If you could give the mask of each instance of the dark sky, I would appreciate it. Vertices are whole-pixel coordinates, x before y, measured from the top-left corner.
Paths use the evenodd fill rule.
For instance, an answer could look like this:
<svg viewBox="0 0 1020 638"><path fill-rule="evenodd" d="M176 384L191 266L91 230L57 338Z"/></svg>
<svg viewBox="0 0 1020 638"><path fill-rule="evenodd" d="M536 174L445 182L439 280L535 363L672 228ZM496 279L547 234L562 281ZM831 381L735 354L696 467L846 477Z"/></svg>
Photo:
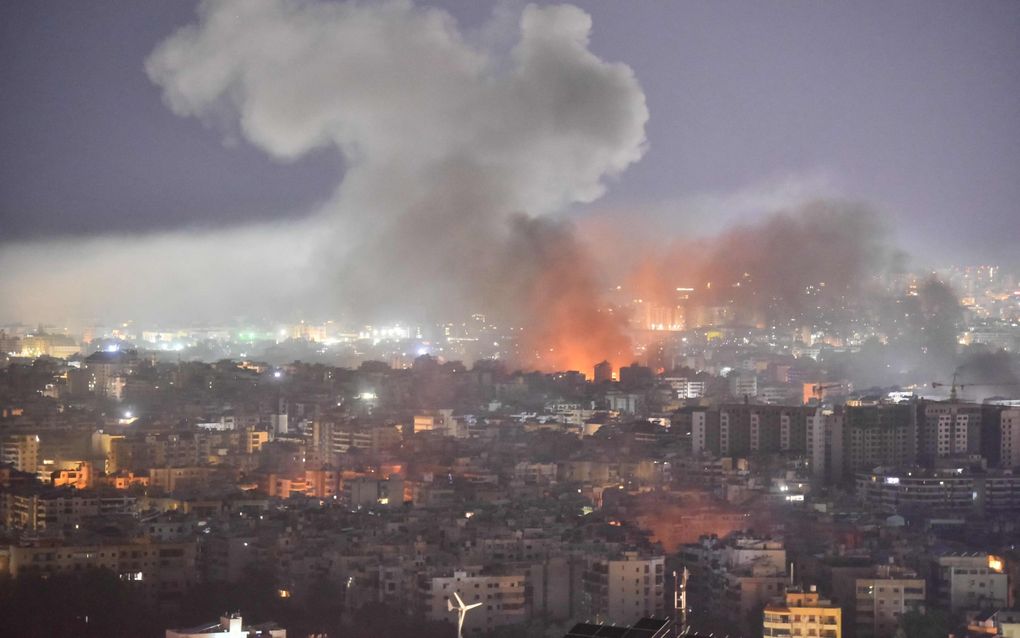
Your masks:
<svg viewBox="0 0 1020 638"><path fill-rule="evenodd" d="M631 65L648 96L650 152L623 175L597 207L619 211L653 210L669 217L672 203L788 182L869 201L886 213L902 244L931 261L962 263L1016 260L1020 221L1020 2L759 2L579 2L594 18L593 50L603 58ZM334 192L343 166L335 151L317 152L287 165L244 142L226 143L221 131L171 113L144 72L144 60L158 42L195 17L190 2L17 0L0 4L0 241L228 224L301 215ZM481 24L491 9L473 1L441 3L466 24Z"/></svg>

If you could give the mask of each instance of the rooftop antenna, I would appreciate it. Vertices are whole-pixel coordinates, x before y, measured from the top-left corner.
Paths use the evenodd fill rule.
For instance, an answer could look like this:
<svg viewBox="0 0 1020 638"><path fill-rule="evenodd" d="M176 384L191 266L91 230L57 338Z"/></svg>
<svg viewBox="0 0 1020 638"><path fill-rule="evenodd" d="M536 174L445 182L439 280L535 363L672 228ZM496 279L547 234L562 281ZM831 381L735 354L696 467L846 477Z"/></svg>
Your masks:
<svg viewBox="0 0 1020 638"><path fill-rule="evenodd" d="M463 638L463 626L467 612L475 608L480 607L483 603L479 602L467 606L456 591L452 594L456 599L458 605L454 606L453 602L447 599L448 609L451 612L455 610L458 612L458 619L457 638Z"/></svg>

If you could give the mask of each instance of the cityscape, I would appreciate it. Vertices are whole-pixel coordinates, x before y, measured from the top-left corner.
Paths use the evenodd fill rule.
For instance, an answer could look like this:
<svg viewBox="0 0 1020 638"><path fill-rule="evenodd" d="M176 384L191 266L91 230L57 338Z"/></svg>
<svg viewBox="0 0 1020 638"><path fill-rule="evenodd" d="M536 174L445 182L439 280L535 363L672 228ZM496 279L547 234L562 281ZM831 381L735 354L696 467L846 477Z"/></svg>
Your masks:
<svg viewBox="0 0 1020 638"><path fill-rule="evenodd" d="M578 3L285 0L82 3L48 0L0 7L3 87L0 124L0 634L14 636L325 638L1020 638L1020 146L1020 4L906 1L799 4L772 2Z"/></svg>

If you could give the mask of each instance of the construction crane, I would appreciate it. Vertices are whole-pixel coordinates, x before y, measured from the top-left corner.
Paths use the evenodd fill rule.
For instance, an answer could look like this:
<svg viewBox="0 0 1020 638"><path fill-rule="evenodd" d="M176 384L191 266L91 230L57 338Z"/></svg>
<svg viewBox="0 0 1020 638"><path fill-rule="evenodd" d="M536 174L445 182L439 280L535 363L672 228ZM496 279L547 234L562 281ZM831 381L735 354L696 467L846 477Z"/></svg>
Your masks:
<svg viewBox="0 0 1020 638"><path fill-rule="evenodd" d="M958 390L962 393L963 389L970 386L987 387L1007 387L1020 385L1020 383L1006 382L1008 383L957 383L958 374L954 372L950 391L949 401L953 402L958 400ZM944 387L948 384L941 382L932 382L930 387L935 388Z"/></svg>
<svg viewBox="0 0 1020 638"><path fill-rule="evenodd" d="M961 390L971 384L958 384L957 381L958 375L956 372L953 373L949 401L957 401L957 388ZM945 387L946 384L941 382L932 382L931 385L933 389L941 387Z"/></svg>

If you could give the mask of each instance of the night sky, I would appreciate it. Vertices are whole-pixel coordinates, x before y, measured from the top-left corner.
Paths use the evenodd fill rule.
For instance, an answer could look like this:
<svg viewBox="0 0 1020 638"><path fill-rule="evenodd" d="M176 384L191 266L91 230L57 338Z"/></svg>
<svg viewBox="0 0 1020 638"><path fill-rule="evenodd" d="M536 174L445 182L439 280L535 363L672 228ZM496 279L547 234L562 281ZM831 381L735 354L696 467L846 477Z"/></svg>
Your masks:
<svg viewBox="0 0 1020 638"><path fill-rule="evenodd" d="M932 265L998 262L1016 264L1020 221L1020 2L921 2L762 2L578 3L592 18L592 53L631 66L648 100L647 154L610 183L607 194L593 203L572 205L571 215L603 214L652 218L692 235L760 213L783 198L837 195L867 202L883 213L899 244ZM145 71L145 61L160 42L196 18L193 2L20 0L0 4L0 242L27 243L42 239L215 227L302 217L333 195L342 179L344 162L335 148L325 147L288 162L276 159L219 123L175 115ZM494 6L473 2L441 2L465 31L484 28ZM706 200L733 212L701 214ZM496 5L496 11L519 15L522 4Z"/></svg>

